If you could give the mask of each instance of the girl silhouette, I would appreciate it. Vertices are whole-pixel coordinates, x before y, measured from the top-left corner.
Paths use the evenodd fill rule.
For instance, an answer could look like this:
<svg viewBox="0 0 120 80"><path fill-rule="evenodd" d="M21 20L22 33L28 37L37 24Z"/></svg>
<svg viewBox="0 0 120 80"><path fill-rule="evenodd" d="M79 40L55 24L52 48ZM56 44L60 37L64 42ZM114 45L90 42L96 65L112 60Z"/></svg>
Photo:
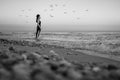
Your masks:
<svg viewBox="0 0 120 80"><path fill-rule="evenodd" d="M41 23L40 18L41 18L39 14L37 14L36 17L37 28L36 29L36 40L39 36L41 31Z"/></svg>

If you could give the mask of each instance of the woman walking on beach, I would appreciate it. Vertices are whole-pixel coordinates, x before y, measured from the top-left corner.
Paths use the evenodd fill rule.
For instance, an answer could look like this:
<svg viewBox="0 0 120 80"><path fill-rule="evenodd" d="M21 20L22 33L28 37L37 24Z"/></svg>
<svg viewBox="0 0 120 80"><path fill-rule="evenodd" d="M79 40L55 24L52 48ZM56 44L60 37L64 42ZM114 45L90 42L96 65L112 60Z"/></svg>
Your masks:
<svg viewBox="0 0 120 80"><path fill-rule="evenodd" d="M37 28L36 29L36 40L39 36L41 31L41 23L40 18L41 18L39 14L37 14L36 17Z"/></svg>

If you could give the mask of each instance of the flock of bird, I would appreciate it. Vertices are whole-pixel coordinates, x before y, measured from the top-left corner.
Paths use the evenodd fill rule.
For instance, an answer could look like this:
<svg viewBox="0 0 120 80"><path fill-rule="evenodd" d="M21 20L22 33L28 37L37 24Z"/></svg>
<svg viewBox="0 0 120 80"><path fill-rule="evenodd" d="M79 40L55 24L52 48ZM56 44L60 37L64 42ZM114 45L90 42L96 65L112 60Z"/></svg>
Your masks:
<svg viewBox="0 0 120 80"><path fill-rule="evenodd" d="M55 8L60 7L62 8L63 6L64 11L63 9L63 14L66 15L70 12L67 12L67 8L66 10L67 5L65 4L60 5L56 4L51 4L47 7L49 7L49 9L45 9L42 11L47 12L49 12L47 13L55 11ZM29 9L25 10L21 10L22 13L26 11L32 11L32 9ZM77 13L77 9L76 11L75 9L71 11L73 14ZM54 16L55 18L54 14L49 14L49 17L53 18ZM27 18L30 16L26 15L20 15L18 16L23 16ZM84 9L83 11L88 12L88 9ZM81 17L76 17L77 20L81 19L79 18ZM25 22L28 23L28 21Z"/></svg>
<svg viewBox="0 0 120 80"><path fill-rule="evenodd" d="M54 11L54 8L58 7L58 4L51 4L50 6L49 4L50 10L50 11ZM62 8L64 8L68 5L64 4L60 6L64 7ZM67 11L63 11L63 14L68 14L68 12ZM73 13L74 13L78 12L75 10L70 11ZM51 13L50 16L50 17L54 17ZM45 12L47 12L47 9L44 9ZM80 17L77 17L77 19L80 19ZM84 10L87 11L88 11L88 9ZM65 8L64 10L66 10Z"/></svg>

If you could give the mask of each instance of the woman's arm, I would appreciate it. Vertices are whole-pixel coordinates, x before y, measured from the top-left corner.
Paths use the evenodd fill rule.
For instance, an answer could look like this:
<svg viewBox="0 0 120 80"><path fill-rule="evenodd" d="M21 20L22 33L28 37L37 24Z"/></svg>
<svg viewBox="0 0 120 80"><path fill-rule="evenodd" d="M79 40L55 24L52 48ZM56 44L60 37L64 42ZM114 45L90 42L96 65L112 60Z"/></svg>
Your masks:
<svg viewBox="0 0 120 80"><path fill-rule="evenodd" d="M37 26L39 26L39 23L37 21Z"/></svg>
<svg viewBox="0 0 120 80"><path fill-rule="evenodd" d="M37 26L41 27L41 21L38 21L37 24Z"/></svg>

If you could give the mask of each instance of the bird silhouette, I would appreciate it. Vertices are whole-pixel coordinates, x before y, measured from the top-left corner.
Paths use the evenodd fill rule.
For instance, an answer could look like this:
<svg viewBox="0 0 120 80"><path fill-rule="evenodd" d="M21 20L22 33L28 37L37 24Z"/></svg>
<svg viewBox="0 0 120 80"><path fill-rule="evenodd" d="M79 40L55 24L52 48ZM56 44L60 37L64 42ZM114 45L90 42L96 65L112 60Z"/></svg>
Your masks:
<svg viewBox="0 0 120 80"><path fill-rule="evenodd" d="M77 17L77 21L78 20L81 18Z"/></svg>
<svg viewBox="0 0 120 80"><path fill-rule="evenodd" d="M54 16L50 14L50 17L54 17Z"/></svg>
<svg viewBox="0 0 120 80"><path fill-rule="evenodd" d="M29 17L27 15L24 17Z"/></svg>
<svg viewBox="0 0 120 80"><path fill-rule="evenodd" d="M21 10L23 12L26 10Z"/></svg>
<svg viewBox="0 0 120 80"><path fill-rule="evenodd" d="M18 15L21 16L23 15Z"/></svg>
<svg viewBox="0 0 120 80"><path fill-rule="evenodd" d="M67 5L63 4L63 8L64 7Z"/></svg>
<svg viewBox="0 0 120 80"><path fill-rule="evenodd" d="M64 12L64 14L67 14L67 12Z"/></svg>
<svg viewBox="0 0 120 80"><path fill-rule="evenodd" d="M55 9L50 9L52 11Z"/></svg>
<svg viewBox="0 0 120 80"><path fill-rule="evenodd" d="M56 7L59 5L55 4Z"/></svg>
<svg viewBox="0 0 120 80"><path fill-rule="evenodd" d="M74 10L71 12L75 13L77 11Z"/></svg>
<svg viewBox="0 0 120 80"><path fill-rule="evenodd" d="M52 3L50 6L51 7L53 7Z"/></svg>

